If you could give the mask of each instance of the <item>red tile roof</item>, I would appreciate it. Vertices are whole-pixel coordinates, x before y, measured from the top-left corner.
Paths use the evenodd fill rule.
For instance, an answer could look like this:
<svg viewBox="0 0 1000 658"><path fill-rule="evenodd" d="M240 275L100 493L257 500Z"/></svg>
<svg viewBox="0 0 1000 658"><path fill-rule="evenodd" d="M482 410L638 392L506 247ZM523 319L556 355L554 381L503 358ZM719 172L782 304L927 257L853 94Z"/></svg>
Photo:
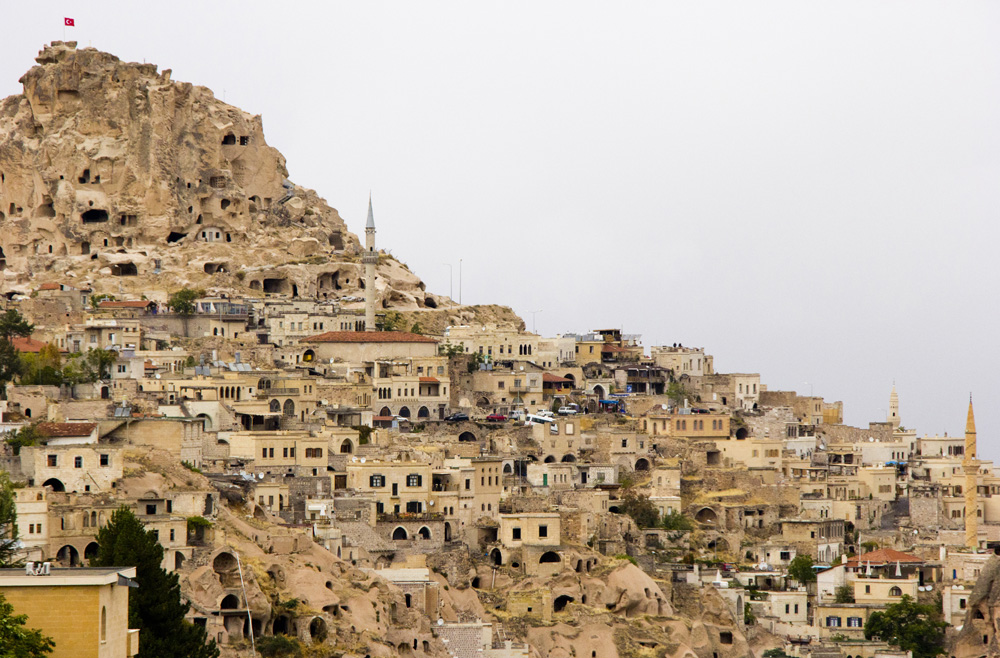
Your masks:
<svg viewBox="0 0 1000 658"><path fill-rule="evenodd" d="M97 423L65 423L41 422L36 427L40 435L47 438L89 436L97 426Z"/></svg>
<svg viewBox="0 0 1000 658"><path fill-rule="evenodd" d="M99 308L110 309L139 308L146 308L153 304L153 301L143 300L128 300L120 301L102 300L99 304Z"/></svg>
<svg viewBox="0 0 1000 658"><path fill-rule="evenodd" d="M12 345L20 352L31 353L37 353L49 343L28 337L12 337L11 340Z"/></svg>
<svg viewBox="0 0 1000 658"><path fill-rule="evenodd" d="M299 342L310 343L438 343L436 339L421 335L407 332L389 331L363 332L332 331L303 339Z"/></svg>
<svg viewBox="0 0 1000 658"><path fill-rule="evenodd" d="M899 563L903 564L910 563L924 563L924 560L916 556L891 549L880 549L866 554L860 555L848 561L847 566L852 567L865 566L869 564L876 566Z"/></svg>
<svg viewBox="0 0 1000 658"><path fill-rule="evenodd" d="M554 383L571 383L572 380L547 373L543 373L543 382Z"/></svg>
<svg viewBox="0 0 1000 658"><path fill-rule="evenodd" d="M440 383L440 382L437 378L433 377L419 377L419 382L422 383Z"/></svg>
<svg viewBox="0 0 1000 658"><path fill-rule="evenodd" d="M57 283L44 283L39 288L40 291L59 290L61 289L61 285Z"/></svg>

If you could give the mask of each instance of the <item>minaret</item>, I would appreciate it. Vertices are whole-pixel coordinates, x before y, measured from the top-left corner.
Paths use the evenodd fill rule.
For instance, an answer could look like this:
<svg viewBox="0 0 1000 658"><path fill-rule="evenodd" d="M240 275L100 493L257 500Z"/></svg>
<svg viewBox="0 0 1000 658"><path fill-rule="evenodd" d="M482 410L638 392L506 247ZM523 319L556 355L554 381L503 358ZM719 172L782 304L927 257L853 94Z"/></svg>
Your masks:
<svg viewBox="0 0 1000 658"><path fill-rule="evenodd" d="M375 249L375 226L371 198L370 196L365 235L365 251L362 258L362 262L365 267L365 331L376 331L375 316L375 267L378 261L378 255Z"/></svg>
<svg viewBox="0 0 1000 658"><path fill-rule="evenodd" d="M970 398L965 435L965 453L963 461L963 469L965 476L965 546L973 550L978 548L978 490L977 479L978 463L976 457L976 431L971 394Z"/></svg>
<svg viewBox="0 0 1000 658"><path fill-rule="evenodd" d="M894 384L890 395L889 410L887 420L892 426L894 431L900 427L899 404L899 400Z"/></svg>

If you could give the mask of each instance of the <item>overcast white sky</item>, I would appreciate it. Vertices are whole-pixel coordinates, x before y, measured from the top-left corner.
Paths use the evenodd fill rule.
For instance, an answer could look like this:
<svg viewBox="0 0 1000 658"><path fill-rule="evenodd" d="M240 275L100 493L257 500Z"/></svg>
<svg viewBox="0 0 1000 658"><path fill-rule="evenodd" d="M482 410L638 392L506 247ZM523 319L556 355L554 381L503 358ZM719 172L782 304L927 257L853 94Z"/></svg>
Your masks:
<svg viewBox="0 0 1000 658"><path fill-rule="evenodd" d="M706 346L722 372L760 372L766 385L843 401L851 425L884 418L893 379L899 389L903 422L922 433L962 433L968 394L975 393L981 455L1000 459L997 311L1000 164L1000 4L993 2L577 2L567 2L170 2L94 2L6 3L0 55L0 96L20 92L18 81L43 43L63 37L63 16L77 19L66 35L129 60L152 62L250 112L262 114L267 141L286 155L292 180L319 191L360 234L369 190L373 191L379 244L410 265L434 292L449 294L449 267L463 258L463 302L509 304L544 335L612 326L643 335L646 346L667 343Z"/></svg>

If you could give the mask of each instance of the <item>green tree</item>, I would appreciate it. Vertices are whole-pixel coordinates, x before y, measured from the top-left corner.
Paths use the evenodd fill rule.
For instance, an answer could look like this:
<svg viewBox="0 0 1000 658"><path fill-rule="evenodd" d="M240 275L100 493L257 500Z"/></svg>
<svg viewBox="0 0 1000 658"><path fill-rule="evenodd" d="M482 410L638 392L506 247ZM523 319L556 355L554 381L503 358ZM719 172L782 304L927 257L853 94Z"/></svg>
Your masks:
<svg viewBox="0 0 1000 658"><path fill-rule="evenodd" d="M183 316L190 316L194 314L196 309L195 300L205 295L205 291L201 289L196 289L184 288L170 295L166 306L176 313Z"/></svg>
<svg viewBox="0 0 1000 658"><path fill-rule="evenodd" d="M763 654L763 658L793 658L789 654L785 653L784 649L778 648L766 650Z"/></svg>
<svg viewBox="0 0 1000 658"><path fill-rule="evenodd" d="M865 638L870 640L876 638L897 646L904 651L912 651L914 658L933 658L943 653L946 623L939 619L938 611L932 605L920 604L906 594L899 602L888 605L884 610L872 612L864 627Z"/></svg>
<svg viewBox="0 0 1000 658"><path fill-rule="evenodd" d="M656 527L659 523L659 512L647 495L637 493L633 488L629 487L624 490L618 503L619 512L630 516L640 528L647 528Z"/></svg>
<svg viewBox="0 0 1000 658"><path fill-rule="evenodd" d="M403 325L403 317L401 313L394 311L387 311L383 319L381 326L381 331L397 331L401 329Z"/></svg>
<svg viewBox="0 0 1000 658"><path fill-rule="evenodd" d="M674 381L668 385L666 393L669 399L677 406L681 405L685 399L693 399L693 394L686 389L680 382Z"/></svg>
<svg viewBox="0 0 1000 658"><path fill-rule="evenodd" d="M878 549L879 546L877 542L873 541L866 541L861 543L861 548L864 553L872 552Z"/></svg>
<svg viewBox="0 0 1000 658"><path fill-rule="evenodd" d="M6 384L23 373L23 363L20 358L18 350L14 346L11 339L15 337L25 337L30 336L34 329L33 325L28 322L15 309L9 309L0 316L0 388L6 396Z"/></svg>
<svg viewBox="0 0 1000 658"><path fill-rule="evenodd" d="M849 583L835 588L835 603L854 603L855 601L853 591Z"/></svg>
<svg viewBox="0 0 1000 658"><path fill-rule="evenodd" d="M24 562L18 557L19 549L19 533L17 523L16 500L13 484L6 472L0 470L0 567L4 568L21 566Z"/></svg>
<svg viewBox="0 0 1000 658"><path fill-rule="evenodd" d="M98 550L96 557L91 560L91 566L106 567L136 567L136 577L139 587L129 591L129 627L140 629L139 658L218 658L219 652L214 641L206 641L205 630L186 621L184 617L190 606L181 600L179 580L177 573L170 574L160 567L163 557L163 549L152 531L148 531L129 508L122 506L112 516L109 523L99 531L97 538Z"/></svg>
<svg viewBox="0 0 1000 658"><path fill-rule="evenodd" d="M667 530L681 532L688 532L694 530L694 525L690 519L684 515L673 510L669 510L668 513L662 516L660 525Z"/></svg>
<svg viewBox="0 0 1000 658"><path fill-rule="evenodd" d="M744 623L748 626L756 624L756 618L753 612L750 602L744 602Z"/></svg>
<svg viewBox="0 0 1000 658"><path fill-rule="evenodd" d="M90 301L91 306L96 309L102 301L116 301L116 297L113 295L105 293L91 295Z"/></svg>
<svg viewBox="0 0 1000 658"><path fill-rule="evenodd" d="M423 329L419 322L413 324L410 330L411 333L418 334L423 334Z"/></svg>
<svg viewBox="0 0 1000 658"><path fill-rule="evenodd" d="M19 312L13 309L9 309L4 314L0 315L0 337L8 341L14 337L26 337L31 335L34 330L34 325L30 324Z"/></svg>
<svg viewBox="0 0 1000 658"><path fill-rule="evenodd" d="M12 447L14 456L19 455L21 447L36 445L41 437L37 429L37 424L31 424L23 427L15 431L9 432L5 442Z"/></svg>
<svg viewBox="0 0 1000 658"><path fill-rule="evenodd" d="M446 343L439 346L438 351L439 355L446 356L450 358L464 353L464 346L461 344L456 344Z"/></svg>
<svg viewBox="0 0 1000 658"><path fill-rule="evenodd" d="M92 382L108 379L111 373L111 368L117 359L117 354L114 350L92 349L85 354L83 367L85 374L86 380Z"/></svg>
<svg viewBox="0 0 1000 658"><path fill-rule="evenodd" d="M813 569L814 561L809 555L801 554L792 559L788 567L788 575L803 585L816 581L816 575Z"/></svg>
<svg viewBox="0 0 1000 658"><path fill-rule="evenodd" d="M63 383L62 364L61 354L56 346L52 344L47 344L36 353L23 353L19 355L22 362L22 373L20 377L20 383L24 385L37 385L58 386Z"/></svg>
<svg viewBox="0 0 1000 658"><path fill-rule="evenodd" d="M26 628L27 615L15 615L13 607L0 592L0 656L12 658L43 658L52 652L55 646L51 638L43 636L39 630Z"/></svg>

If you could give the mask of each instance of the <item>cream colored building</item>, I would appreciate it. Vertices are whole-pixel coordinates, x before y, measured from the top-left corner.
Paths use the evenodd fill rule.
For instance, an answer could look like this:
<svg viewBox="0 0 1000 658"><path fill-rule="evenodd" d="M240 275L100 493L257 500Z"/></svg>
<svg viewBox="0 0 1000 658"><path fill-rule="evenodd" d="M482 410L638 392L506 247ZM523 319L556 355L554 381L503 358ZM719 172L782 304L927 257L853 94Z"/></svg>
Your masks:
<svg viewBox="0 0 1000 658"><path fill-rule="evenodd" d="M27 614L27 628L37 628L44 635L52 638L55 644L51 658L127 658L138 653L139 631L128 628L128 603L131 587L121 585L122 578L134 579L136 575L135 567L115 567L111 568L95 568L51 569L50 575L26 575L25 569L0 569L0 591L13 607L15 614Z"/></svg>

